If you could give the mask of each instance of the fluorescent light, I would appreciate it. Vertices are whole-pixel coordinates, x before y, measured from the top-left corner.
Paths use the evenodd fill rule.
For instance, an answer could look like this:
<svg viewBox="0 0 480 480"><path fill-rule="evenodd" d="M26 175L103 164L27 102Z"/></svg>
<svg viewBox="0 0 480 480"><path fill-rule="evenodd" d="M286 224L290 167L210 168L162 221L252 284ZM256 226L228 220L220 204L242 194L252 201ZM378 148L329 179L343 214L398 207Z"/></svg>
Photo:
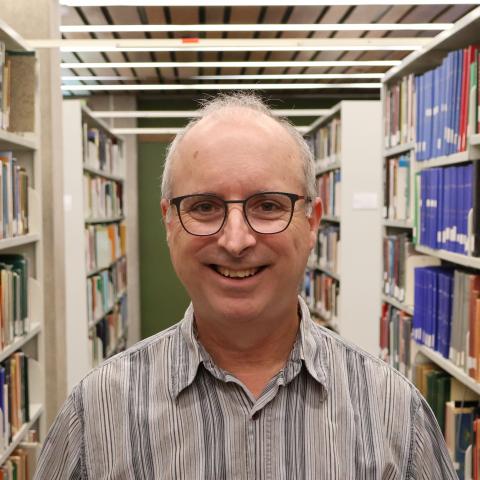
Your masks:
<svg viewBox="0 0 480 480"><path fill-rule="evenodd" d="M90 115L96 118L195 118L200 116L200 112L197 110L163 111L152 111L149 110L145 111L91 111ZM272 112L274 115L287 117L312 116L316 117L329 114L331 110L327 109L273 109Z"/></svg>
<svg viewBox="0 0 480 480"><path fill-rule="evenodd" d="M111 91L115 90L130 91L165 90L267 90L292 89L381 89L381 83L350 83L346 84L320 83L287 83L283 84L279 83L267 83L261 84L257 83L255 84L158 84L144 84L122 85L115 84L109 85L62 85L62 90L67 91Z"/></svg>
<svg viewBox="0 0 480 480"><path fill-rule="evenodd" d="M429 31L441 31L452 27L454 23L401 23L397 24L393 23L367 23L363 24L351 23L340 24L337 23L333 24L212 24L168 25L164 24L158 25L145 25L141 24L129 25L78 25L60 26L61 33L73 33L77 32L96 33L108 32L112 33L129 32L138 32L142 33L147 32L251 32L255 31L262 32L303 31L408 31L416 30Z"/></svg>
<svg viewBox="0 0 480 480"><path fill-rule="evenodd" d="M106 47L91 45L93 46L78 46L74 45L72 46L60 47L60 51L65 53L74 52L183 52L196 52L200 51L207 52L233 52L256 51L283 51L288 52L307 51L410 51L415 51L421 49L422 45L403 46L399 45L387 46L356 46L352 45L325 47L305 46L243 46L224 46L172 47L120 47L110 46ZM34 47L38 49L43 47Z"/></svg>
<svg viewBox="0 0 480 480"><path fill-rule="evenodd" d="M65 81L113 81L132 80L136 80L136 77L130 76L92 76L94 75L86 76L77 76L73 75L71 76L62 76L60 80Z"/></svg>
<svg viewBox="0 0 480 480"><path fill-rule="evenodd" d="M116 135L175 135L181 132L184 128L164 128L146 127L144 128L132 127L130 128L115 128L111 129L112 133ZM302 133L307 132L310 126L296 126L295 128Z"/></svg>
<svg viewBox="0 0 480 480"><path fill-rule="evenodd" d="M448 1L440 0L336 0L60 0L61 5L82 7L91 6L192 6L196 7L201 6L290 6L305 5L318 6L325 5L329 6L340 5L477 5L479 0L450 0Z"/></svg>
<svg viewBox="0 0 480 480"><path fill-rule="evenodd" d="M297 38L253 39L201 39L197 38L171 39L74 39L34 39L27 41L31 48L59 48L63 52L103 52L126 51L412 51L420 49L430 38L413 38Z"/></svg>
<svg viewBox="0 0 480 480"><path fill-rule="evenodd" d="M312 79L381 79L386 75L382 73L363 73L337 74L269 74L247 75L201 75L188 77L196 80L277 80Z"/></svg>
<svg viewBox="0 0 480 480"><path fill-rule="evenodd" d="M65 62L60 64L62 69L84 69L88 68L92 69L113 68L214 68L247 68L251 67L268 68L313 67L350 67L367 66L390 67L399 65L401 60L378 60L370 61L354 60L350 61L342 60L333 60L331 61L249 61L227 62Z"/></svg>

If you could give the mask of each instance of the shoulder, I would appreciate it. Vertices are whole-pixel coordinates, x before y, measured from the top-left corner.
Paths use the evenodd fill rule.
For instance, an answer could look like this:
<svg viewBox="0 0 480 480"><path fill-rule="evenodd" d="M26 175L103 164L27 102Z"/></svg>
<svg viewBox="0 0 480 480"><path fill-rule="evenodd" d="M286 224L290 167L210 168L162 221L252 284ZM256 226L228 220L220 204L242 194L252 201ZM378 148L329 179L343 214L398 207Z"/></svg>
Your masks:
<svg viewBox="0 0 480 480"><path fill-rule="evenodd" d="M154 369L159 380L168 378L167 372L173 352L179 347L175 346L178 342L180 322L171 327L137 343L126 350L110 358L92 370L81 380L76 389L76 393L84 394L93 390L117 389L128 388L131 379L138 381L143 377L148 377Z"/></svg>
<svg viewBox="0 0 480 480"><path fill-rule="evenodd" d="M380 397L399 395L406 403L410 403L414 410L420 406L421 396L416 387L396 369L389 365L379 358L366 351L332 331L312 322L313 326L311 330L326 366L330 382L345 383L350 390L355 388L365 396L374 396L381 392Z"/></svg>

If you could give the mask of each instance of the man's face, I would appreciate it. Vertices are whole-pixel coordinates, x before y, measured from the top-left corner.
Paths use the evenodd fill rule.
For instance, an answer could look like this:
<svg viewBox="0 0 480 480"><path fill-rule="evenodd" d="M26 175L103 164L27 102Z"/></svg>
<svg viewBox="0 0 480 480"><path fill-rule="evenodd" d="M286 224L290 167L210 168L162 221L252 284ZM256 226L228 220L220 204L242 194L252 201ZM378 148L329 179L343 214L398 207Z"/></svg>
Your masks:
<svg viewBox="0 0 480 480"><path fill-rule="evenodd" d="M168 202L162 200L162 210L167 226L167 235L173 266L192 299L197 316L221 317L240 322L254 320L262 315L290 311L296 303L297 288L301 280L310 249L314 245L321 207L316 202L312 218L306 218L304 200L297 201L290 226L279 234L257 234L245 222L241 204L231 204L223 228L215 235L204 237L193 236L184 230L173 207L167 217ZM173 197L201 193L212 193L226 200L240 200L258 192L273 191L304 195L304 178L302 164L293 141L284 129L266 116L239 111L235 114L225 114L220 118L207 118L190 130L179 147L179 153L174 162L172 174ZM255 273L245 278L231 278L242 273Z"/></svg>

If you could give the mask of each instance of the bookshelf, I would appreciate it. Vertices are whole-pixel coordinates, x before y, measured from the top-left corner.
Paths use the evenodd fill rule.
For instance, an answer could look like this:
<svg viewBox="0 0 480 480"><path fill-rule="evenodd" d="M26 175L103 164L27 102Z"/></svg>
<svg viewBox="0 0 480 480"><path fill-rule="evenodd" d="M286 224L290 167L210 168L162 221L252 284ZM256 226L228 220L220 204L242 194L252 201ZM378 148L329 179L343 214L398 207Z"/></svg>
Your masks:
<svg viewBox="0 0 480 480"><path fill-rule="evenodd" d="M65 100L63 104L64 124L64 179L65 203L65 252L67 331L67 387L69 391L91 368L125 347L128 330L127 318L126 271L127 265L126 244L125 165L123 155L123 140L112 133L107 125L92 116L92 112L78 100Z"/></svg>
<svg viewBox="0 0 480 480"><path fill-rule="evenodd" d="M9 415L17 408L10 398L10 412L7 416L12 435L0 447L0 467L4 464L17 446L26 440L30 430L36 430L42 438L45 433L45 403L44 292L45 274L43 264L42 197L42 158L39 151L40 126L37 54L28 49L20 36L4 22L0 20L0 69L3 74L0 83L1 102L0 107L0 167L2 179L0 183L0 271L2 322L0 330L0 395L5 396L5 385L16 376L10 367L18 358L23 371L28 370L28 383L25 376L21 378L22 387L28 394L25 410L15 423ZM23 265L11 263L15 257ZM6 433L2 421L1 438Z"/></svg>
<svg viewBox="0 0 480 480"><path fill-rule="evenodd" d="M478 233L475 199L480 194L475 186L480 158L480 126L478 122L478 52L468 46L480 41L480 8L476 8L449 29L434 38L419 51L410 55L397 67L390 70L383 79L382 102L384 118L384 203L383 236L400 245L407 235L410 240L410 255L398 256L394 283L401 279L408 265L420 267L410 279L415 295L415 303L398 301L399 288L391 289L393 296L382 290L381 350L392 365L401 365L411 380L418 380L423 365L431 364L452 377L451 400L480 400L480 383L477 369L479 325L475 319L480 317L480 300L474 283L480 272L480 256L473 256L474 235ZM407 154L410 161L407 181L398 183L398 169L394 170L396 182L390 183L392 177L387 172L390 159ZM396 218L389 196L392 191L408 203L406 218ZM407 347L398 332L398 315L405 330L411 329ZM456 457L456 446L449 444L446 432L447 445L458 469L463 475L463 466ZM385 277L390 260L384 246L382 257ZM409 86L414 86L415 96L411 98ZM401 250L390 249L389 253L397 254ZM437 94L428 93L429 87Z"/></svg>
<svg viewBox="0 0 480 480"><path fill-rule="evenodd" d="M317 245L310 257L306 273L306 281L311 289L308 295L304 292L312 313L320 318L322 322L338 331L341 335L374 354L378 352L378 318L380 310L380 302L374 286L380 287L380 265L378 255L381 223L379 214L381 145L380 120L381 116L380 103L372 101L342 101L331 109L328 115L313 123L306 135L315 153L317 186L324 208ZM325 292L327 307L315 295L314 290ZM369 118L370 122L360 122L361 118ZM336 306L329 305L332 300L336 300ZM358 233L371 232L368 236ZM376 231L376 240L371 241Z"/></svg>

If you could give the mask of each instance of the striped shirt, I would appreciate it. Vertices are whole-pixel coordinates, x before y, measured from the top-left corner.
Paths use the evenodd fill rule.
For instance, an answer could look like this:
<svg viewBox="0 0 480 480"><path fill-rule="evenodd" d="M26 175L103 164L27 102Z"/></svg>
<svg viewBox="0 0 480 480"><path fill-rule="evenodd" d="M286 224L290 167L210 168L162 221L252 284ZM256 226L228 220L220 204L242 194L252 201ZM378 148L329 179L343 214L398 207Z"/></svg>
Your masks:
<svg viewBox="0 0 480 480"><path fill-rule="evenodd" d="M429 407L416 389L394 369L313 322L304 302L300 299L302 317L296 341L285 367L271 380L259 398L255 399L238 379L217 367L195 337L193 310L190 306L181 322L114 357L90 373L74 388L50 430L42 450L35 480L75 479L110 480L132 479L205 480L235 479L242 480L319 480L456 479L441 432Z"/></svg>

